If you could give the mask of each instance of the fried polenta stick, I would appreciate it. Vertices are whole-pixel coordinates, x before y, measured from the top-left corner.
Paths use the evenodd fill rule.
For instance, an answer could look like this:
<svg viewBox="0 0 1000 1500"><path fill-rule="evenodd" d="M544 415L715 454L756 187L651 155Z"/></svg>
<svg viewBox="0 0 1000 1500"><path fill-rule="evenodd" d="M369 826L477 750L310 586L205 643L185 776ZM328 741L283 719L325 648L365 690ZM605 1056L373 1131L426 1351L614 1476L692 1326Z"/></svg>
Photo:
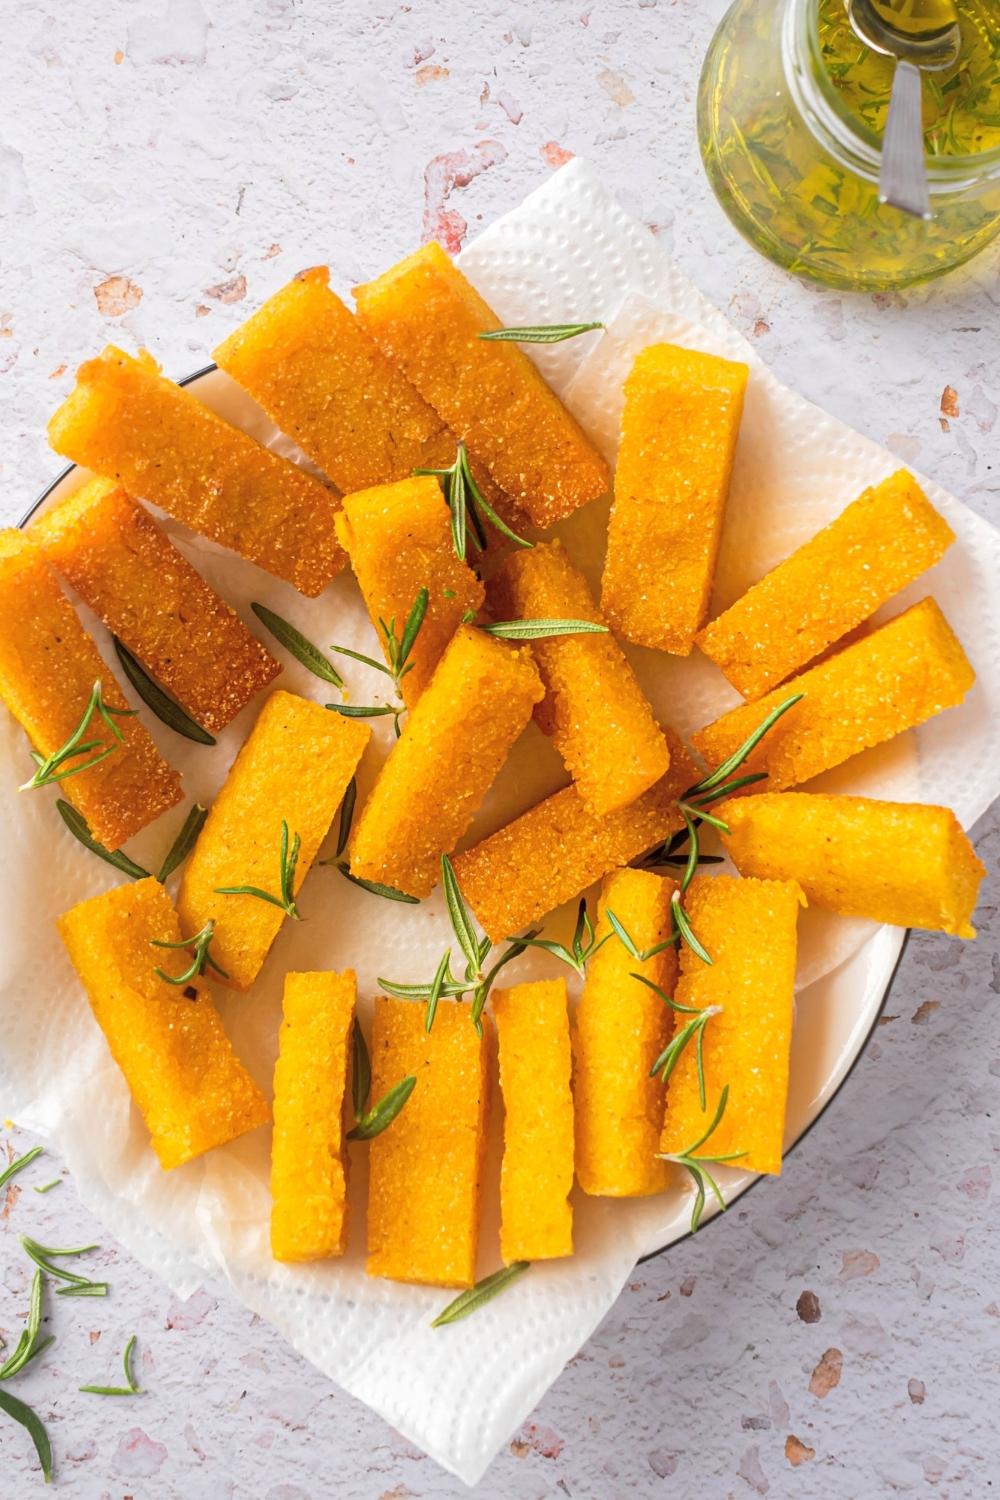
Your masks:
<svg viewBox="0 0 1000 1500"><path fill-rule="evenodd" d="M424 1007L412 1001L378 996L375 1001L371 1054L373 1098L379 1099L406 1076L416 1076L416 1085L404 1108L389 1127L370 1142L367 1273L374 1277L463 1288L475 1282L488 1087L487 1048L492 1023L484 1014L482 1036L470 1022L468 1007L450 999L439 1003L432 1031L426 1032Z"/></svg>
<svg viewBox="0 0 1000 1500"><path fill-rule="evenodd" d="M695 642L747 699L755 699L820 655L941 558L955 535L908 472L899 471L878 485L866 490L832 522L749 589L739 600L700 632Z"/></svg>
<svg viewBox="0 0 1000 1500"><path fill-rule="evenodd" d="M291 842L297 834L301 842L291 893L295 897L314 860L371 734L367 724L344 718L307 699L279 690L267 700L212 806L185 867L177 900L181 922L187 932L200 932L210 920L215 924L212 954L233 987L245 991L252 985L287 914L282 906L250 894L223 894L219 888L253 886L276 898L280 896L280 854L283 822Z"/></svg>
<svg viewBox="0 0 1000 1500"><path fill-rule="evenodd" d="M159 966L167 973L185 968L188 955L166 952L153 943L178 943L182 930L166 891L157 880L152 877L109 890L74 907L59 919L59 930L115 1060L122 1071L151 1136L151 1143L163 1169L171 1169L270 1121L267 1100L234 1053L204 982L194 978L181 986L171 985L154 972Z"/></svg>
<svg viewBox="0 0 1000 1500"><path fill-rule="evenodd" d="M76 386L49 422L49 439L55 451L107 478L121 482L132 495L153 502L188 527L291 583L305 595L316 596L344 565L344 557L336 542L333 523L338 497L313 475L265 448L204 405L192 393L164 378L148 353L136 359L111 345L100 356L80 366Z"/></svg>
<svg viewBox="0 0 1000 1500"><path fill-rule="evenodd" d="M742 875L798 882L810 903L844 914L902 926L942 931L970 939L976 935L971 923L981 880L987 872L950 808L858 797L801 793L765 793L755 797L725 801L715 812L730 828L721 840Z"/></svg>
<svg viewBox="0 0 1000 1500"><path fill-rule="evenodd" d="M282 1020L274 1078L271 1241L275 1260L299 1262L343 1255L346 1243L347 1211L343 1113L351 1055L351 1035L356 997L356 979L352 970L341 973L322 972L288 973L285 978Z"/></svg>
<svg viewBox="0 0 1000 1500"><path fill-rule="evenodd" d="M501 327L490 307L437 243L429 243L371 283L354 288L358 315L364 327L454 431L467 443L472 458L485 465L500 488L539 526L549 526L607 491L610 475L603 459L517 343L483 341L477 335Z"/></svg>
<svg viewBox="0 0 1000 1500"><path fill-rule="evenodd" d="M63 771L82 764L109 746L116 746L103 761L60 780L59 787L87 821L96 840L114 849L182 799L180 777L160 756L153 741L138 717L118 715L129 707L115 679L82 626L39 547L22 531L0 531L0 695L43 759L63 747L78 728L97 682L101 683L103 701L116 713L114 721L123 739L118 743L97 713L92 718L83 742L98 741L100 748L65 763Z"/></svg>
<svg viewBox="0 0 1000 1500"><path fill-rule="evenodd" d="M602 611L617 632L632 642L686 656L707 613L749 371L748 366L667 344L649 346L639 354L625 383L625 401L601 596Z"/></svg>
<svg viewBox="0 0 1000 1500"><path fill-rule="evenodd" d="M214 733L224 728L281 670L281 666L177 549L149 513L112 481L92 480L34 522L29 533L42 548L49 562L65 577L78 595L197 723Z"/></svg>

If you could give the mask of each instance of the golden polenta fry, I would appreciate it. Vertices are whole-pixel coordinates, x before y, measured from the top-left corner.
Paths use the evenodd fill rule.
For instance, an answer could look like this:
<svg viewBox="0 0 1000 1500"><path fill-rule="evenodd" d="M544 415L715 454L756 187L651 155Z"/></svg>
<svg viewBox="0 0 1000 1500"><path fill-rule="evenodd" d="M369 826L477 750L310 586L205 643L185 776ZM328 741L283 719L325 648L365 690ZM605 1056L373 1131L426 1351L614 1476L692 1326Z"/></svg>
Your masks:
<svg viewBox="0 0 1000 1500"><path fill-rule="evenodd" d="M281 670L281 666L184 557L148 512L113 482L97 478L36 519L29 531L48 559L98 617L198 724L215 733L224 728Z"/></svg>
<svg viewBox="0 0 1000 1500"><path fill-rule="evenodd" d="M291 894L296 895L318 852L371 734L368 725L344 718L307 699L279 690L268 699L212 806L183 872L178 901L180 919L187 932L199 932L211 919L216 925L211 955L227 973L229 984L240 990L250 989L287 914L281 907L251 894L221 894L220 888L252 886L276 897L280 895L280 856L283 822L292 842L297 834L301 844Z"/></svg>
<svg viewBox="0 0 1000 1500"><path fill-rule="evenodd" d="M38 545L19 530L0 531L0 695L41 756L48 757L65 745L80 724L97 681L101 683L103 701L113 710L127 710L129 706L113 675L84 630ZM96 712L82 742L98 741L101 747L64 763L63 771L84 763L112 744L115 750L99 763L59 781L59 789L86 819L95 839L114 849L182 799L181 778L160 755L150 735L136 716L113 716L122 738L119 743Z"/></svg>
<svg viewBox="0 0 1000 1500"><path fill-rule="evenodd" d="M567 1256L573 1254L573 1213L569 1198L574 1178L574 1108L571 1090L571 1048L565 981L557 979L522 984L505 990L493 990L492 1001L497 1032L500 1086L504 1112L504 1144L501 1174L501 1256L506 1264Z"/></svg>
<svg viewBox="0 0 1000 1500"><path fill-rule="evenodd" d="M589 960L583 991L576 1011L574 1033L574 1091L576 1118L576 1171L581 1188L589 1195L616 1197L644 1196L664 1190L669 1176L668 1165L657 1157L666 1091L659 1075L651 1077L651 1069L670 1040L676 1022L670 1007L636 974L673 997L678 965L676 945L642 960L636 959L614 933L606 913L612 910L641 953L667 942L672 932L671 900L678 883L654 873L626 868L613 872L603 882L596 931L599 948Z"/></svg>
<svg viewBox="0 0 1000 1500"><path fill-rule="evenodd" d="M632 802L665 774L670 760L665 738L617 641L609 634L583 634L537 639L530 644L547 694L534 713L541 729L552 738L586 806L597 814L613 812ZM490 605L497 619L579 619L604 624L586 582L558 541L510 554L489 586Z"/></svg>
<svg viewBox="0 0 1000 1500"><path fill-rule="evenodd" d="M607 491L609 480L607 465L574 419L544 381L537 368L516 343L483 341L477 334L501 327L490 307L438 244L431 242L372 282L354 289L359 317L365 328L454 431L467 443L471 457L486 466L496 483L537 526L549 526Z"/></svg>
<svg viewBox="0 0 1000 1500"><path fill-rule="evenodd" d="M712 767L719 764L741 745L771 710L796 692L805 696L781 717L748 758L740 772L766 771L768 780L756 785L775 791L801 783L961 702L975 681L975 673L935 600L928 598L757 701L733 709L692 736L692 743Z"/></svg>
<svg viewBox="0 0 1000 1500"><path fill-rule="evenodd" d="M49 422L49 439L55 451L107 478L121 482L132 495L154 503L187 526L292 584L305 595L316 596L344 565L344 557L336 542L332 520L338 503L336 494L310 473L265 448L212 411L187 390L164 378L148 353L136 358L111 345L100 356L80 366L76 386Z"/></svg>
<svg viewBox="0 0 1000 1500"><path fill-rule="evenodd" d="M683 1050L668 1085L661 1152L679 1154L692 1145L710 1124L724 1087L730 1088L722 1121L696 1153L710 1158L739 1151L735 1167L763 1173L781 1173L794 997L797 915L805 899L795 881L762 881L719 876L694 878L683 901L694 932L713 959L710 966L685 946L679 956L681 975L674 994L678 1003L698 1008L719 1007L704 1027L705 1107L700 1103L694 1038Z"/></svg>
<svg viewBox="0 0 1000 1500"><path fill-rule="evenodd" d="M384 651L385 641L379 622L394 623L399 638L421 587L428 590L428 609L408 658L413 667L400 681L406 706L412 707L426 687L444 651L466 613L478 613L484 601L484 585L469 566L456 556L452 540L449 511L436 478L419 476L345 495L342 511L336 521L338 538L348 555Z"/></svg>
<svg viewBox="0 0 1000 1500"><path fill-rule="evenodd" d="M614 813L597 816L586 807L574 785L555 793L453 860L461 891L489 937L496 943L534 924L554 908L578 896L609 871L626 864L655 847L684 825L676 800L698 777L698 769L676 735L665 729L671 760L667 774L632 804Z"/></svg>
<svg viewBox="0 0 1000 1500"><path fill-rule="evenodd" d="M743 876L798 881L810 903L849 916L859 916L895 925L942 931L968 939L976 936L971 921L985 869L951 809L944 807L893 802L861 797L799 793L765 793L752 798L728 800L716 809L718 817L729 825L730 833L721 835L724 846Z"/></svg>
<svg viewBox="0 0 1000 1500"><path fill-rule="evenodd" d="M182 935L177 916L163 886L152 877L117 887L75 906L59 920L59 931L88 996L93 1011L149 1131L161 1167L171 1169L270 1121L266 1098L235 1055L203 980L193 979L179 987L166 982L154 970L183 973L191 955L154 946L154 942L178 943Z"/></svg>
<svg viewBox="0 0 1000 1500"><path fill-rule="evenodd" d="M667 344L649 346L639 354L625 383L625 401L601 596L602 611L617 632L633 642L683 656L689 653L708 608L749 370L748 366Z"/></svg>
<svg viewBox="0 0 1000 1500"><path fill-rule="evenodd" d="M424 1030L425 1007L412 1001L378 996L375 1000L371 1053L372 1073L371 1098L380 1099L404 1077L415 1076L417 1083L404 1108L389 1127L370 1141L367 1274L405 1281L463 1288L475 1283L488 1086L487 1053L491 1022L484 1014L482 1037L470 1021L469 1007L453 1000L440 1001L431 1033Z"/></svg>
<svg viewBox="0 0 1000 1500"><path fill-rule="evenodd" d="M356 994L356 975L348 969L342 973L323 972L287 973L284 984L283 1017L279 1035L279 1053L274 1075L271 1241L273 1258L290 1263L343 1255L346 1243L347 1209L343 1115L351 1058L351 1044Z"/></svg>
<svg viewBox="0 0 1000 1500"><path fill-rule="evenodd" d="M867 490L834 520L749 589L738 601L701 631L695 642L747 699L755 699L804 666L870 616L883 604L939 560L955 536L910 474L902 470Z"/></svg>
<svg viewBox="0 0 1000 1500"><path fill-rule="evenodd" d="M350 872L360 878L385 884L419 899L428 896L438 880L441 855L454 850L544 691L529 651L494 639L474 627L461 624L383 766L355 826L350 848Z"/></svg>

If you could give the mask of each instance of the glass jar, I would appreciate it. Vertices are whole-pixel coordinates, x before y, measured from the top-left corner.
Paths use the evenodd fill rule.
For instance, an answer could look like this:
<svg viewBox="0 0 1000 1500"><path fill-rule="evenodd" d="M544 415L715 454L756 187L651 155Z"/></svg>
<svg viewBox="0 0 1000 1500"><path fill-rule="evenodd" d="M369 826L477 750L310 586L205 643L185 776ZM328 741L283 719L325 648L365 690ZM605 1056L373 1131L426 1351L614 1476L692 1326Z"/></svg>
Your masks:
<svg viewBox="0 0 1000 1500"><path fill-rule="evenodd" d="M992 0L959 0L965 44L974 42L976 68L965 54L952 74L924 74L925 124L930 113L938 123L924 130L933 218L925 222L878 201L880 146L892 66L850 36L842 0L736 0L720 25L706 56L699 89L698 124L701 152L713 190L735 226L758 250L787 269L843 289L882 290L906 286L942 275L971 258L1000 233L1000 30ZM964 111L956 117L956 98Z"/></svg>

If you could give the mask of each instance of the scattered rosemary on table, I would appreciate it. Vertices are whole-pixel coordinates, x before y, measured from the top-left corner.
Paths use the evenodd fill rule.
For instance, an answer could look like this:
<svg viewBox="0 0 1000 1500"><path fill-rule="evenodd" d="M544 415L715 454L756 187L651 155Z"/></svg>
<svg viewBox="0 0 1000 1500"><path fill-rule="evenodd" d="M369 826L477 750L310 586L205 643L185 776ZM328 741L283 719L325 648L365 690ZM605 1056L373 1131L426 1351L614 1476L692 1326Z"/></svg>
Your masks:
<svg viewBox="0 0 1000 1500"><path fill-rule="evenodd" d="M383 639L388 665L355 650L334 644L330 649L354 659L391 678L396 694L396 703L392 705L358 706L347 704L326 704L327 708L346 717L361 718L393 716L395 736L400 736L400 718L406 708L401 693L401 681L413 668L414 663L410 660L411 652L427 613L430 593L426 587L420 587L405 621L401 635L397 637L395 616L388 622L379 617L378 627Z"/></svg>
<svg viewBox="0 0 1000 1500"><path fill-rule="evenodd" d="M37 1268L33 1276L27 1323L14 1350L0 1367L0 1381L5 1381L13 1378L54 1341L52 1335L39 1339L41 1323L44 1277L42 1270Z"/></svg>
<svg viewBox="0 0 1000 1500"><path fill-rule="evenodd" d="M193 956L189 967L181 974L174 976L167 974L161 967L155 967L154 972L166 983L176 986L187 985L192 979L204 975L208 966L224 979L230 977L212 957L209 950L215 932L215 919L209 919L203 928L194 936L175 942L160 940L150 940L150 945L161 949L178 950L191 950Z"/></svg>
<svg viewBox="0 0 1000 1500"><path fill-rule="evenodd" d="M36 1185L33 1190L36 1194L43 1195L62 1185L63 1178L55 1178L42 1185Z"/></svg>
<svg viewBox="0 0 1000 1500"><path fill-rule="evenodd" d="M319 649L291 624L273 611L258 602L251 602L251 608L254 614L281 645L315 676L339 689L345 686L340 675Z"/></svg>
<svg viewBox="0 0 1000 1500"><path fill-rule="evenodd" d="M215 746L216 738L201 726L171 697L164 691L117 636L112 636L114 648L127 679L139 696L159 720L184 738L206 746Z"/></svg>
<svg viewBox="0 0 1000 1500"><path fill-rule="evenodd" d="M482 625L478 628L488 635L502 639L517 641L590 634L608 634L608 627L603 624L581 619L523 619Z"/></svg>
<svg viewBox="0 0 1000 1500"><path fill-rule="evenodd" d="M18 789L29 790L56 783L94 767L112 754L125 737L115 721L118 717L134 716L138 710L112 708L103 700L101 679L94 684L85 710L76 728L63 745L46 758L32 749L31 755L36 764L34 775ZM96 712L113 735L113 744L100 739L83 740ZM92 750L98 752L75 766L66 763L79 757L89 755Z"/></svg>
<svg viewBox="0 0 1000 1500"><path fill-rule="evenodd" d="M462 562L466 561L470 534L473 545L481 552L487 549L488 543L483 520L483 515L496 530L520 547L532 548L534 543L514 532L501 518L485 498L472 474L465 442L459 441L455 463L447 469L418 468L413 471L414 475L431 475L439 478L451 515L451 528L453 547L456 555Z"/></svg>
<svg viewBox="0 0 1000 1500"><path fill-rule="evenodd" d="M53 1462L51 1446L46 1429L34 1410L5 1390L0 1389L0 1409L17 1422L28 1432L37 1454L45 1482L50 1483L53 1476Z"/></svg>
<svg viewBox="0 0 1000 1500"><path fill-rule="evenodd" d="M44 1148L40 1146L35 1146L25 1153L11 1161L0 1174L0 1191L2 1191L13 1178L44 1153Z"/></svg>
<svg viewBox="0 0 1000 1500"><path fill-rule="evenodd" d="M126 1385L119 1387L94 1385L83 1385L78 1388L80 1392L106 1397L128 1397L143 1394L135 1380L132 1368L132 1356L138 1338L134 1333L129 1339L125 1347L122 1361Z"/></svg>
<svg viewBox="0 0 1000 1500"><path fill-rule="evenodd" d="M296 868L301 846L301 836L296 832L289 848L289 829L287 821L282 819L279 857L279 896L250 885L215 888L215 893L250 896L278 907L288 916L301 921L301 915L295 903L293 888Z"/></svg>
<svg viewBox="0 0 1000 1500"><path fill-rule="evenodd" d="M57 1265L55 1261L84 1255L98 1248L96 1244L63 1248L47 1247L27 1236L21 1236L21 1245L27 1255L42 1271L65 1284L57 1290L57 1295L64 1296L86 1295L91 1296L106 1296L109 1284L94 1281L70 1271L65 1266Z"/></svg>
<svg viewBox="0 0 1000 1500"><path fill-rule="evenodd" d="M445 1326L463 1319L494 1298L529 1268L530 1261L516 1261L482 1279L471 1288L461 1293L440 1312L431 1323L431 1327Z"/></svg>
<svg viewBox="0 0 1000 1500"><path fill-rule="evenodd" d="M604 328L603 321L573 324L541 325L537 326L502 328L478 333L477 337L484 341L549 344L561 342L578 336L584 333Z"/></svg>
<svg viewBox="0 0 1000 1500"><path fill-rule="evenodd" d="M722 1211L726 1211L726 1203L720 1188L708 1168L742 1159L748 1153L741 1151L718 1155L697 1155L698 1149L707 1142L722 1120L728 1102L729 1088L728 1083L722 1090L715 1113L707 1129L689 1146L677 1153L656 1153L661 1159L681 1166L687 1171L695 1185L695 1195L691 1220L691 1233L697 1232L706 1203L706 1183Z"/></svg>

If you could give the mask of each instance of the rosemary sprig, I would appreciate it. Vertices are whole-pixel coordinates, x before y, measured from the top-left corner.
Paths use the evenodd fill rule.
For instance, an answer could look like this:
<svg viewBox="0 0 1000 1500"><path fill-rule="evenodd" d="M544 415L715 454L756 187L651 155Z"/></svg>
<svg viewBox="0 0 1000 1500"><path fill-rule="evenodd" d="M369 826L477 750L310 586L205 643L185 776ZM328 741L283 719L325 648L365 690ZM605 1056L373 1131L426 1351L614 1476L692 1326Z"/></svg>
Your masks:
<svg viewBox="0 0 1000 1500"><path fill-rule="evenodd" d="M274 638L312 674L339 689L345 686L340 675L319 649L289 622L262 604L254 601L251 605L252 611Z"/></svg>
<svg viewBox="0 0 1000 1500"><path fill-rule="evenodd" d="M639 950L635 942L618 917L610 908L605 908L605 915L609 924L629 954L639 962L645 962L663 951L676 945L678 938L676 931L667 939L643 950Z"/></svg>
<svg viewBox="0 0 1000 1500"><path fill-rule="evenodd" d="M86 820L80 812L64 799L60 798L56 803L57 810L70 833L89 851L115 868L134 879L148 878L149 872L132 860L120 849L111 850L93 838Z"/></svg>
<svg viewBox="0 0 1000 1500"><path fill-rule="evenodd" d="M52 1336L39 1340L42 1311L44 1277L41 1269L37 1269L33 1277L27 1323L13 1352L0 1367L0 1381L5 1381L13 1378L54 1341Z"/></svg>
<svg viewBox="0 0 1000 1500"><path fill-rule="evenodd" d="M296 832L289 848L289 829L287 821L283 819L281 826L281 838L279 856L279 896L253 886L245 885L214 889L218 894L248 895L278 907L288 916L301 921L301 915L295 903L293 891L294 878L301 845L300 835Z"/></svg>
<svg viewBox="0 0 1000 1500"><path fill-rule="evenodd" d="M573 338L587 332L605 328L603 322L584 322L586 323L504 328L477 333L477 337L482 341L552 344Z"/></svg>
<svg viewBox="0 0 1000 1500"><path fill-rule="evenodd" d="M93 1283L87 1278L70 1271L66 1267L55 1264L56 1259L73 1258L89 1253L99 1247L95 1244L79 1247L59 1248L43 1246L31 1237L22 1236L20 1242L27 1255L42 1271L50 1275L55 1279L76 1287L87 1287L101 1284Z"/></svg>
<svg viewBox="0 0 1000 1500"><path fill-rule="evenodd" d="M453 547L456 555L461 561L466 561L470 530L473 542L479 552L485 551L488 544L482 518L483 514L496 530L520 547L531 548L535 544L511 530L484 497L472 474L465 443L459 441L455 463L447 469L414 469L414 475L433 475L441 480L445 498L451 512L451 527Z"/></svg>
<svg viewBox="0 0 1000 1500"><path fill-rule="evenodd" d="M694 1142L679 1153L656 1153L661 1159L680 1165L688 1172L695 1186L695 1194L690 1225L692 1234L698 1230L707 1200L706 1183L723 1212L726 1208L725 1199L708 1166L728 1163L743 1158L747 1153L743 1151L714 1156L695 1154L714 1132L724 1115L729 1095L728 1083L722 1090L715 1114L707 1129Z"/></svg>
<svg viewBox="0 0 1000 1500"><path fill-rule="evenodd" d="M44 1148L40 1146L35 1146L9 1163L0 1174L0 1193L11 1180L41 1155L44 1154Z"/></svg>
<svg viewBox="0 0 1000 1500"><path fill-rule="evenodd" d="M479 626L483 633L502 639L520 641L589 634L608 633L608 627L602 624L580 619L522 619L522 620L498 622Z"/></svg>
<svg viewBox="0 0 1000 1500"><path fill-rule="evenodd" d="M134 1333L126 1344L123 1356L123 1367L126 1384L120 1387L93 1385L83 1385L78 1388L80 1392L106 1397L128 1397L143 1394L135 1380L132 1368L132 1356L138 1338Z"/></svg>
<svg viewBox="0 0 1000 1500"><path fill-rule="evenodd" d="M4 1390L0 1389L0 1409L26 1429L31 1439L37 1454L45 1482L50 1484L53 1474L53 1465L51 1445L44 1425L33 1409Z"/></svg>
<svg viewBox="0 0 1000 1500"><path fill-rule="evenodd" d="M471 1288L463 1292L445 1307L429 1325L435 1327L445 1326L465 1318L494 1298L529 1268L530 1261L516 1261L482 1279Z"/></svg>
<svg viewBox="0 0 1000 1500"><path fill-rule="evenodd" d="M357 706L346 704L326 704L327 708L346 717L369 718L393 715L396 738L400 733L400 718L405 709L401 693L401 681L413 668L414 664L409 658L426 615L429 603L429 590L425 587L421 587L410 609L401 634L397 637L395 616L387 622L380 617L378 622L388 666L365 654L334 644L330 649L359 661L392 679L396 694L396 705Z"/></svg>
<svg viewBox="0 0 1000 1500"><path fill-rule="evenodd" d="M530 947L541 949L573 969L580 977L584 977L587 963L609 939L612 934L607 934L600 941L596 941L595 930L588 911L585 897L580 899L575 928L570 947L553 940L543 939L533 932L516 939L508 938L508 942L520 944L521 948ZM634 956L640 957L636 950Z"/></svg>
<svg viewBox="0 0 1000 1500"><path fill-rule="evenodd" d="M183 708L159 686L133 654L127 649L117 636L112 637L116 654L128 681L158 719L181 736L202 745L214 746L217 740L185 712Z"/></svg>
<svg viewBox="0 0 1000 1500"><path fill-rule="evenodd" d="M355 1015L352 1030L352 1100L355 1117L359 1117L364 1113L371 1087L371 1071L370 1056L360 1021Z"/></svg>
<svg viewBox="0 0 1000 1500"><path fill-rule="evenodd" d="M699 1088L699 1099L702 1110L706 1109L706 1092L703 1049L705 1028L712 1017L722 1012L722 1006L708 1006L702 1009L684 1005L668 995L661 987L638 973L634 973L630 976L648 987L676 1014L691 1016L690 1020L676 1032L649 1070L649 1077L661 1076L661 1083L667 1084L686 1046L694 1038L696 1049L696 1071Z"/></svg>
<svg viewBox="0 0 1000 1500"><path fill-rule="evenodd" d="M336 862L336 868L343 877L358 887L383 898L407 904L419 904L419 899L395 888L379 882L367 880L352 873L346 861ZM323 861L324 865L335 861Z"/></svg>
<svg viewBox="0 0 1000 1500"><path fill-rule="evenodd" d="M381 1100L371 1110L358 1115L356 1124L347 1134L347 1140L369 1140L380 1134L389 1127L401 1112L416 1086L417 1080L415 1076L411 1075L404 1078L388 1090Z"/></svg>
<svg viewBox="0 0 1000 1500"><path fill-rule="evenodd" d="M207 817L207 809L202 805L196 803L189 811L173 843L164 858L156 877L162 885L168 878L187 858L197 839Z"/></svg>
<svg viewBox="0 0 1000 1500"><path fill-rule="evenodd" d="M178 950L191 950L193 956L190 966L181 974L176 976L168 975L160 966L153 969L157 976L170 985L181 986L188 984L193 978L204 975L207 967L211 967L219 976L225 979L229 977L228 973L212 958L209 949L214 936L215 920L210 918L203 928L194 936L175 942L160 940L150 940L150 945L163 949Z"/></svg>
<svg viewBox="0 0 1000 1500"><path fill-rule="evenodd" d="M31 755L36 764L35 773L19 790L29 790L56 783L95 766L112 754L125 737L114 718L136 715L137 710L112 708L103 701L101 679L94 684L84 712L76 728L63 745L46 758L32 750ZM83 740L96 712L112 734L114 742L110 745L100 739ZM65 763L96 750L97 754L77 765L69 765Z"/></svg>

